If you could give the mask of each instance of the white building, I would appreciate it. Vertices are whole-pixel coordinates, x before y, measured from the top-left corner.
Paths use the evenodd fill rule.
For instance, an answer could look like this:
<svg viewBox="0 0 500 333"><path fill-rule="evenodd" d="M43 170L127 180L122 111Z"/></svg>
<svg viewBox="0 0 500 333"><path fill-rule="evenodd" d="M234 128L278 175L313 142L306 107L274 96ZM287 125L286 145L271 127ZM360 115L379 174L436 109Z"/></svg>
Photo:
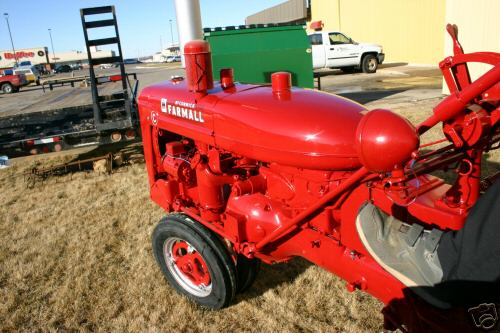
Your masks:
<svg viewBox="0 0 500 333"><path fill-rule="evenodd" d="M15 58L12 50L6 50L0 51L0 68L12 68L15 64L15 59L17 58L18 63L26 61L30 61L33 65L40 64L46 64L49 62L48 57L48 47L34 47L36 48L22 49L16 50L16 54Z"/></svg>
<svg viewBox="0 0 500 333"><path fill-rule="evenodd" d="M153 55L153 59L152 62L164 62L166 61L167 57L172 56L180 55L181 54L179 45L178 43L176 44L172 44L172 45Z"/></svg>
<svg viewBox="0 0 500 333"><path fill-rule="evenodd" d="M49 53L47 47L35 47L37 48L22 49L16 50L16 56L18 63L30 61L32 65L63 64L72 64L76 63L83 64L88 64L87 53L85 52L75 50L64 52L55 52L55 55ZM12 50L0 51L0 68L12 68L15 64L15 58ZM114 51L110 50L99 50L95 47L91 49L92 58L98 58L111 57L115 55Z"/></svg>

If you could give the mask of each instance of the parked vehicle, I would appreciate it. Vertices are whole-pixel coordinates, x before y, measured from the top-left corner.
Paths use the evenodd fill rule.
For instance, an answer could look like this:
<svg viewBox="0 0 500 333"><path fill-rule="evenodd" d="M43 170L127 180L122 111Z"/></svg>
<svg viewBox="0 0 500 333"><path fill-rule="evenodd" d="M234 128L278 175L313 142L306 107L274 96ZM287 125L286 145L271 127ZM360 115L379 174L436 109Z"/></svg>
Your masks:
<svg viewBox="0 0 500 333"><path fill-rule="evenodd" d="M61 65L57 67L56 66L55 73L68 73L73 71L73 68L69 65Z"/></svg>
<svg viewBox="0 0 500 333"><path fill-rule="evenodd" d="M358 43L340 32L321 31L309 34L309 37L312 49L313 65L313 69L326 68L338 68L346 72L350 72L361 69L365 73L375 73L379 64L383 63L385 56L381 45L364 43Z"/></svg>
<svg viewBox="0 0 500 333"><path fill-rule="evenodd" d="M84 67L80 64L73 64L69 66L74 70L82 70L83 68Z"/></svg>
<svg viewBox="0 0 500 333"><path fill-rule="evenodd" d="M99 67L101 69L107 69L111 68L116 67L115 65L110 63L105 63L107 64L100 64Z"/></svg>
<svg viewBox="0 0 500 333"><path fill-rule="evenodd" d="M13 67L19 67L28 66L32 66L32 65L31 61L22 61L18 63L17 66L16 65Z"/></svg>
<svg viewBox="0 0 500 333"><path fill-rule="evenodd" d="M175 56L169 56L166 58L166 62L169 63L175 62L174 61Z"/></svg>
<svg viewBox="0 0 500 333"><path fill-rule="evenodd" d="M24 74L26 78L29 82L32 82L39 86L40 82L40 74L38 68L35 66L27 65L29 66L21 66L13 69L13 74L18 75L20 74Z"/></svg>
<svg viewBox="0 0 500 333"><path fill-rule="evenodd" d="M123 63L126 64L137 64L142 63L136 58L130 58L128 59L124 59Z"/></svg>
<svg viewBox="0 0 500 333"><path fill-rule="evenodd" d="M173 62L181 62L181 57L179 54L178 56L174 56Z"/></svg>
<svg viewBox="0 0 500 333"><path fill-rule="evenodd" d="M19 74L15 75L0 75L0 89L3 93L8 94L16 92L18 92L21 87L26 85L30 83L29 82L24 74Z"/></svg>

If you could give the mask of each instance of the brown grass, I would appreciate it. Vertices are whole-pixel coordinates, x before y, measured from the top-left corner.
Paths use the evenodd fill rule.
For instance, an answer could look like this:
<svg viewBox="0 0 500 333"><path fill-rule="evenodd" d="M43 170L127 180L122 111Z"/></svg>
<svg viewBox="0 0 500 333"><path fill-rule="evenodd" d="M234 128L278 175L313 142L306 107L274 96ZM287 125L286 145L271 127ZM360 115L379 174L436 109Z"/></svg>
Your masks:
<svg viewBox="0 0 500 333"><path fill-rule="evenodd" d="M302 260L294 260L289 265L265 266L254 286L249 292L239 295L232 306L220 311L209 311L201 309L175 293L166 282L156 265L151 252L150 237L153 228L164 213L149 200L145 165L135 165L110 176L82 173L57 178L27 190L22 176L25 166L15 166L1 172L0 214L3 218L0 226L0 332L23 331L62 332L70 331L131 332L225 332L232 331L257 332L286 331L353 332L381 330L380 302L361 292L349 294L344 287L344 282L327 272Z"/></svg>
<svg viewBox="0 0 500 333"><path fill-rule="evenodd" d="M344 281L300 258L290 263L264 267L251 290L237 297L233 305L220 311L203 310L177 294L167 284L153 259L150 241L151 230L165 213L150 201L144 164L124 168L110 176L83 172L52 179L32 189L26 189L22 174L30 165L24 160L0 173L0 332L11 332L215 332L382 332L381 302L362 292L347 293ZM401 107L401 112L416 121L426 114ZM61 157L52 157L40 163L49 164ZM492 160L500 161L496 152Z"/></svg>

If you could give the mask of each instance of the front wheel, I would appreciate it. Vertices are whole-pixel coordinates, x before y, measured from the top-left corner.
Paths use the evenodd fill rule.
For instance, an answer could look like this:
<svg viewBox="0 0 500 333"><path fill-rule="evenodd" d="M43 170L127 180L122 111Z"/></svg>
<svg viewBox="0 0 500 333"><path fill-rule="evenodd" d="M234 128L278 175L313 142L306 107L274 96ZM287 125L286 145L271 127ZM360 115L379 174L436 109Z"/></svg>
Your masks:
<svg viewBox="0 0 500 333"><path fill-rule="evenodd" d="M236 279L234 263L228 255L220 255L226 250L221 242L216 238L214 234L202 226L182 215L169 215L158 224L153 233L152 242L154 254L162 272L171 285L179 292L202 306L214 309L219 309L228 305L233 298L236 290Z"/></svg>
<svg viewBox="0 0 500 333"><path fill-rule="evenodd" d="M363 57L361 66L364 73L375 73L378 67L378 62L377 58L373 55L372 54L368 54Z"/></svg>
<svg viewBox="0 0 500 333"><path fill-rule="evenodd" d="M2 85L2 89L3 93L8 94L13 93L14 91L14 87L9 83L5 83Z"/></svg>

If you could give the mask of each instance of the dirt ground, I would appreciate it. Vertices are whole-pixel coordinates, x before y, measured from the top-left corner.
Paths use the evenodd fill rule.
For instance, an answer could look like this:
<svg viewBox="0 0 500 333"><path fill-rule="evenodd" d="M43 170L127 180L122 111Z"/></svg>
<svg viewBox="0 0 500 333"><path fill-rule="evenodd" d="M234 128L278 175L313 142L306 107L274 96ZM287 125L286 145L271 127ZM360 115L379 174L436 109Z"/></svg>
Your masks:
<svg viewBox="0 0 500 333"><path fill-rule="evenodd" d="M15 161L13 166L0 171L0 332L281 332L381 332L383 320L381 315L382 303L362 292L348 293L344 281L304 260L297 259L287 264L264 266L253 287L247 292L237 296L233 305L220 311L210 311L201 309L173 291L165 281L153 258L150 240L151 231L165 213L150 201L144 163L121 168L111 175L82 172L50 179L28 190L23 175L35 162L46 165L70 159L72 155L48 155L38 159L29 158ZM441 97L398 103L395 108L414 122L424 119ZM497 151L487 156L489 171L499 170L500 155ZM370 108L384 106L384 99L368 103ZM438 130L428 134L428 141L438 137Z"/></svg>

